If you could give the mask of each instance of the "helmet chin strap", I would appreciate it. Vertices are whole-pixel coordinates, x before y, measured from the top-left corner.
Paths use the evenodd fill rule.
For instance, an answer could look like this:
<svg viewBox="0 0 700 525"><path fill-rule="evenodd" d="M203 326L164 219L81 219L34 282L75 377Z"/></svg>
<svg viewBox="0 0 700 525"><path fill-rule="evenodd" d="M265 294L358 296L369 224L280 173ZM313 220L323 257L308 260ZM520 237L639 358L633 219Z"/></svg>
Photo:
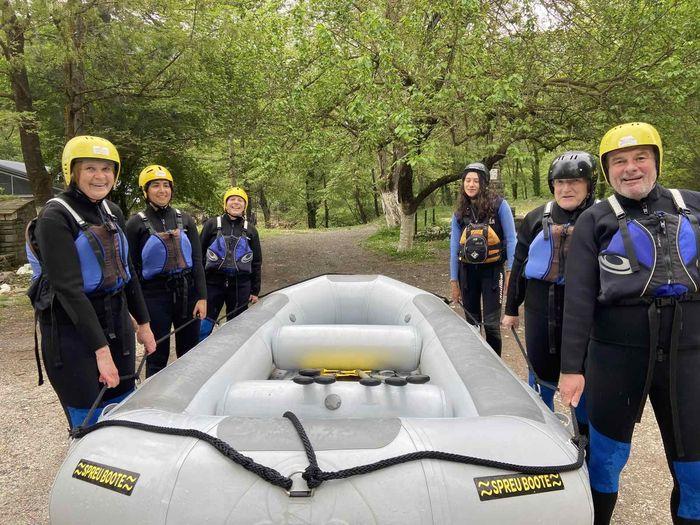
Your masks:
<svg viewBox="0 0 700 525"><path fill-rule="evenodd" d="M170 200L166 205L162 206L161 206L151 201L150 199L146 198L149 205L156 210L164 210L170 207Z"/></svg>

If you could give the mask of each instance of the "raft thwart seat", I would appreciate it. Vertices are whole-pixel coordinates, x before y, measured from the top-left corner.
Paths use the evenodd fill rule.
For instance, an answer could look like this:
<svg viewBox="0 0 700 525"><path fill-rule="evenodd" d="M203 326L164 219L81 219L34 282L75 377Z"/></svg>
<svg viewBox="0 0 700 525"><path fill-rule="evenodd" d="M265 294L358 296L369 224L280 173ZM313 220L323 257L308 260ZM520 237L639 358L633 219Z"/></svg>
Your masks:
<svg viewBox="0 0 700 525"><path fill-rule="evenodd" d="M311 325L290 325L281 327L272 338L272 357L277 368L291 370L306 368L351 369L381 370L386 369L407 372L415 371L419 365L422 341L420 333L415 326L380 325L331 325L313 324Z"/></svg>

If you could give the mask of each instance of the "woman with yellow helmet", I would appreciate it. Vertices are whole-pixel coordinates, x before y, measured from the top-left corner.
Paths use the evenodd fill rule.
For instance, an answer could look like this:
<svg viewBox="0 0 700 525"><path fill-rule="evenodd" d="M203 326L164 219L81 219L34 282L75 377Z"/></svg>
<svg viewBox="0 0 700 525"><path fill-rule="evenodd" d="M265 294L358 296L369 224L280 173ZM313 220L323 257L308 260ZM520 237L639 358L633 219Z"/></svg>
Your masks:
<svg viewBox="0 0 700 525"><path fill-rule="evenodd" d="M106 198L116 183L120 170L120 159L116 149L108 140L90 136L76 136L64 148L62 162L63 173L68 189L47 203L34 224L30 226L28 250L35 272L30 294L41 327L41 350L47 375L65 411L71 428L81 424L104 384L109 387L90 424L95 421L106 404L117 402L126 397L134 388L134 379L120 380L120 376L133 376L135 369L134 330L129 316L130 312L137 324L137 339L144 344L147 354L155 351L155 340L150 328L148 313L139 284L130 261L122 211Z"/></svg>
<svg viewBox="0 0 700 525"><path fill-rule="evenodd" d="M615 191L608 199L584 211L576 222L566 266L566 287L562 338L560 387L563 403L577 406L585 386L590 438L589 471L596 525L609 523L616 503L621 472L629 456L634 428L649 397L659 428L672 477L671 512L674 524L700 524L700 412L696 406L700 395L700 331L696 322L700 317L700 271L698 267L700 192L668 189L657 183L663 164L663 147L657 130L647 123L635 122L614 127L603 137L600 147L601 166L606 179Z"/></svg>
<svg viewBox="0 0 700 525"><path fill-rule="evenodd" d="M240 187L232 187L225 192L223 199L224 213L207 221L204 225L201 234L202 251L205 255L205 268L207 287L207 308L208 318L202 321L200 335L202 339L209 335L223 305L226 305L227 319L231 319L246 309L249 302L257 302L261 284L262 253L258 233L254 226L248 222L245 214L248 204L248 194Z"/></svg>
<svg viewBox="0 0 700 525"><path fill-rule="evenodd" d="M125 228L135 268L141 280L141 285L151 319L151 326L157 340L163 337L173 328L183 328L176 333L176 354L179 358L196 345L199 339L200 320L206 318L206 289L198 230L192 216L171 206L174 188L174 181L169 169L159 165L150 165L143 169L139 176L139 186L146 200L146 208L130 218ZM170 350L169 338L157 345L156 352L147 357L146 376L150 377L167 366Z"/></svg>

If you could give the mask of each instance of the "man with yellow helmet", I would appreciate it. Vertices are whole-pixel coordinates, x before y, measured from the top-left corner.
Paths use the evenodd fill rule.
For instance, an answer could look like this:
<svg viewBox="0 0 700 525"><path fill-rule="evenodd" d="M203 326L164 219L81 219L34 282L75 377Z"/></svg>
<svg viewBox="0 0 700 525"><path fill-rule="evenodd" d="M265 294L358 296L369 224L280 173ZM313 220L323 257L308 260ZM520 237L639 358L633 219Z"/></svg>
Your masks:
<svg viewBox="0 0 700 525"><path fill-rule="evenodd" d="M149 317L139 284L130 261L122 211L106 198L118 179L121 162L116 148L107 140L91 136L78 136L68 141L63 151L62 166L67 190L48 202L35 222L28 227L28 255L35 271L29 294L38 317L41 330L41 349L47 375L66 413L71 427L81 424L101 389L101 382L109 387L90 424L95 421L106 404L117 402L127 396L134 388L134 379L120 380L120 376L132 376L135 370L134 331L129 316L129 312L138 324L137 339L144 344L147 354L155 351L155 340L149 325Z"/></svg>
<svg viewBox="0 0 700 525"><path fill-rule="evenodd" d="M141 171L138 182L146 201L146 208L130 218L125 227L135 269L139 276L151 319L151 326L156 338L160 339L170 331L172 327L183 328L176 333L176 354L179 358L196 345L199 339L200 321L191 319L204 319L206 315L206 288L198 230L192 216L171 206L174 187L174 180L169 170L162 165L149 165ZM159 343L155 352L147 357L146 376L150 377L167 366L170 350L169 338Z"/></svg>
<svg viewBox="0 0 700 525"><path fill-rule="evenodd" d="M231 319L246 309L249 302L257 302L261 284L261 275L262 255L258 233L254 226L248 222L245 212L248 205L248 195L241 187L232 187L226 191L223 197L224 214L208 220L204 225L201 234L201 242L204 259L207 287L207 306L208 318L202 322L200 335L202 339L209 335L223 305L226 305L227 319Z"/></svg>
<svg viewBox="0 0 700 525"><path fill-rule="evenodd" d="M700 318L700 271L698 267L700 192L666 189L656 182L663 165L663 146L657 130L647 123L633 122L610 129L600 143L600 157L603 173L615 191L611 197L584 212L577 221L567 263L560 388L563 402L576 406L585 387L590 436L589 471L594 505L596 525L610 522L617 497L620 473L628 458L635 422L639 421L648 395L654 410L674 483L670 504L674 524L700 523L700 410L696 407L700 394L700 330L696 321Z"/></svg>

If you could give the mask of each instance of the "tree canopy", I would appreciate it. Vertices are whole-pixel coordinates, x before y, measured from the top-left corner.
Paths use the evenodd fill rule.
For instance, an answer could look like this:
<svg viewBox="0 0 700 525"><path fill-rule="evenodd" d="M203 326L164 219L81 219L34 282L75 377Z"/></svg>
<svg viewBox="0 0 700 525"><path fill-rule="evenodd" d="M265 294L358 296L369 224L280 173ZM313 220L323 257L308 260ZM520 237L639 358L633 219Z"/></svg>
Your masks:
<svg viewBox="0 0 700 525"><path fill-rule="evenodd" d="M0 157L26 161L38 200L45 200L52 176L58 176L62 144L77 133L104 136L116 144L123 159L123 174L114 198L128 210L141 199L135 183L140 170L148 164L161 163L173 171L178 201L206 215L220 211L219 196L228 184L244 185L267 224L341 225L365 222L383 212L388 224L402 225L401 247L410 247L415 211L440 188L455 182L467 161L480 160L502 172L507 193L540 194L548 188L540 184L555 153L574 148L595 152L604 130L621 122L641 120L654 124L663 136L666 161L662 176L666 184L700 189L699 75L700 4L691 0L636 0L628 3L599 0L256 0L225 2L213 0L0 0Z"/></svg>

